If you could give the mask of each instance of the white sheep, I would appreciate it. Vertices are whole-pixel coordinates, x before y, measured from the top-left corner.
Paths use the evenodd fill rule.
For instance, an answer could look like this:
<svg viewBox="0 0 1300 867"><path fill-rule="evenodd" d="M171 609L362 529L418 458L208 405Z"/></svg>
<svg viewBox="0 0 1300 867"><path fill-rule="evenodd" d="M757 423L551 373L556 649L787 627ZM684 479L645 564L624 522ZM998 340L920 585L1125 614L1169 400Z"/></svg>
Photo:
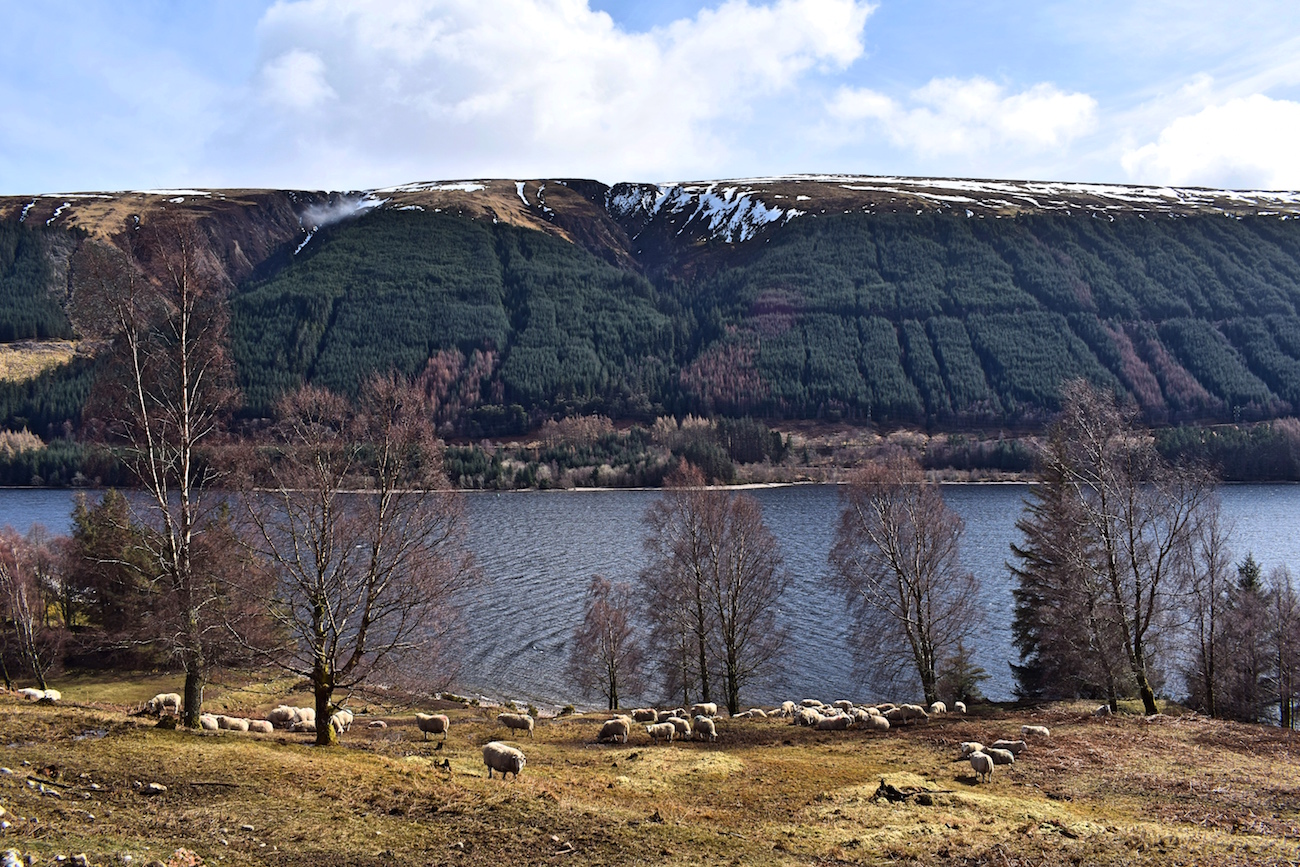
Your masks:
<svg viewBox="0 0 1300 867"><path fill-rule="evenodd" d="M713 742L717 740L716 724L711 717L704 715L697 715L694 719L695 727L694 734L697 739Z"/></svg>
<svg viewBox="0 0 1300 867"><path fill-rule="evenodd" d="M1112 711L1109 704L1103 704L1096 708L1092 713L1093 716L1102 717L1107 717L1112 715Z"/></svg>
<svg viewBox="0 0 1300 867"><path fill-rule="evenodd" d="M878 714L869 714L864 727L878 731L888 731L891 725L889 721L884 715Z"/></svg>
<svg viewBox="0 0 1300 867"><path fill-rule="evenodd" d="M782 703L777 714L782 717L790 717L794 715L796 708L795 702L787 700Z"/></svg>
<svg viewBox="0 0 1300 867"><path fill-rule="evenodd" d="M388 729L388 723L383 720L372 720L367 724L367 728L372 729Z"/></svg>
<svg viewBox="0 0 1300 867"><path fill-rule="evenodd" d="M962 742L960 745L961 752L963 757L966 757L974 753L984 751L984 745L979 742Z"/></svg>
<svg viewBox="0 0 1300 867"><path fill-rule="evenodd" d="M799 705L805 708L820 708L825 707L824 703L819 700L810 698L802 699Z"/></svg>
<svg viewBox="0 0 1300 867"><path fill-rule="evenodd" d="M854 708L854 702L847 700L838 700L832 703L832 707L836 709L848 713Z"/></svg>
<svg viewBox="0 0 1300 867"><path fill-rule="evenodd" d="M660 739L665 739L671 743L677 731L675 726L669 722L662 722L645 726L647 733L656 745Z"/></svg>
<svg viewBox="0 0 1300 867"><path fill-rule="evenodd" d="M1025 749L1027 745L1026 741L1022 740L1011 741L1011 740L1000 739L992 743L992 747L996 749L1006 750L1016 756Z"/></svg>
<svg viewBox="0 0 1300 867"><path fill-rule="evenodd" d="M969 758L970 765L977 775L977 781L981 781L986 780L991 781L994 767L994 761L990 756L983 752L976 752L971 754Z"/></svg>
<svg viewBox="0 0 1300 867"><path fill-rule="evenodd" d="M45 697L45 692L39 689L28 687L17 690L17 694L24 699L30 701L39 701Z"/></svg>
<svg viewBox="0 0 1300 867"><path fill-rule="evenodd" d="M632 711L631 716L635 723L650 723L658 721L657 712L654 708L639 708Z"/></svg>
<svg viewBox="0 0 1300 867"><path fill-rule="evenodd" d="M518 749L497 741L492 741L483 748L483 760L488 769L488 775L490 779L494 770L500 772L503 778L509 773L514 773L516 780L526 764L526 759L523 753Z"/></svg>
<svg viewBox="0 0 1300 867"><path fill-rule="evenodd" d="M215 731L219 730L219 719L215 714L205 713L200 715L199 721L202 729L208 731Z"/></svg>
<svg viewBox="0 0 1300 867"><path fill-rule="evenodd" d="M805 707L799 709L794 716L792 723L798 725L808 727L814 727L824 718L815 708Z"/></svg>
<svg viewBox="0 0 1300 867"><path fill-rule="evenodd" d="M46 701L55 702L60 701L62 696L60 691L52 688L47 688L43 694L42 699Z"/></svg>
<svg viewBox="0 0 1300 867"><path fill-rule="evenodd" d="M218 725L220 729L232 731L247 732L249 729L249 720L246 718L237 718L224 715L218 716Z"/></svg>
<svg viewBox="0 0 1300 867"><path fill-rule="evenodd" d="M448 738L450 721L448 716L441 714L427 714L416 712L415 716L417 727L423 734L423 740L428 741L428 734L442 734L444 742Z"/></svg>
<svg viewBox="0 0 1300 867"><path fill-rule="evenodd" d="M499 723L513 730L526 730L531 738L533 735L535 722L533 717L527 714L503 713L497 717Z"/></svg>
<svg viewBox="0 0 1300 867"><path fill-rule="evenodd" d="M626 745L631 726L629 718L624 716L619 716L608 720L602 725L597 738L597 742L618 741Z"/></svg>
<svg viewBox="0 0 1300 867"><path fill-rule="evenodd" d="M815 725L815 729L825 731L843 731L848 729L851 725L853 721L852 717L842 713L820 719Z"/></svg>
<svg viewBox="0 0 1300 867"><path fill-rule="evenodd" d="M756 707L748 710L747 713L753 718L766 719L768 716L768 712L762 708Z"/></svg>
<svg viewBox="0 0 1300 867"><path fill-rule="evenodd" d="M947 714L947 708L945 702L937 700L930 705L928 710L931 715Z"/></svg>
<svg viewBox="0 0 1300 867"><path fill-rule="evenodd" d="M914 720L928 720L929 716L925 709L917 705L907 704L891 708L883 713L891 723L909 723Z"/></svg>
<svg viewBox="0 0 1300 867"><path fill-rule="evenodd" d="M967 707L965 703L961 701L955 701L954 704L954 709L956 713L965 714L967 713Z"/></svg>
<svg viewBox="0 0 1300 867"><path fill-rule="evenodd" d="M274 732L274 725L268 720L249 720L249 732L265 733L269 734Z"/></svg>
<svg viewBox="0 0 1300 867"><path fill-rule="evenodd" d="M1022 736L1033 736L1046 738L1050 737L1050 731L1046 726L1032 725L1022 725L1021 730Z"/></svg>
<svg viewBox="0 0 1300 867"><path fill-rule="evenodd" d="M673 725L679 737L691 738L692 730L689 720L683 717L674 716L665 721Z"/></svg>
<svg viewBox="0 0 1300 867"><path fill-rule="evenodd" d="M699 716L716 717L718 714L718 705L714 702L703 702L693 704L690 712L692 716Z"/></svg>
<svg viewBox="0 0 1300 867"><path fill-rule="evenodd" d="M989 748L984 751L993 761L996 765L1010 765L1015 763L1015 756L1010 751L1003 749Z"/></svg>
<svg viewBox="0 0 1300 867"><path fill-rule="evenodd" d="M300 719L290 727L290 732L301 733L316 733L316 723L314 719Z"/></svg>
<svg viewBox="0 0 1300 867"><path fill-rule="evenodd" d="M299 719L297 709L286 705L280 705L266 713L266 720L272 723L273 726L280 728L288 728Z"/></svg>
<svg viewBox="0 0 1300 867"><path fill-rule="evenodd" d="M166 712L179 715L181 711L182 697L176 693L159 693L145 703L145 713L157 715Z"/></svg>
<svg viewBox="0 0 1300 867"><path fill-rule="evenodd" d="M354 720L354 716L351 711L345 709L341 709L332 714L328 724L334 729L336 736L340 735L348 731Z"/></svg>

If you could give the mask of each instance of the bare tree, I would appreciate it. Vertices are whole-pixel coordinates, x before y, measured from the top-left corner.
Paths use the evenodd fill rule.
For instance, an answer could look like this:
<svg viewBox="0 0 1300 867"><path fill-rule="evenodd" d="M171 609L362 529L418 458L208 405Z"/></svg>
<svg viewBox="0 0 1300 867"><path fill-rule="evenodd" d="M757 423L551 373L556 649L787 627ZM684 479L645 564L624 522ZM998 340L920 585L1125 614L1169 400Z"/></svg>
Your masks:
<svg viewBox="0 0 1300 867"><path fill-rule="evenodd" d="M1289 729L1298 728L1297 705L1300 701L1300 683L1296 682L1300 670L1300 593L1289 570L1283 566L1275 568L1270 574L1268 591L1269 611L1268 637L1273 647L1274 656L1273 675L1280 725Z"/></svg>
<svg viewBox="0 0 1300 867"><path fill-rule="evenodd" d="M1194 548L1195 522L1212 490L1209 474L1197 468L1172 466L1157 455L1150 437L1136 427L1133 411L1120 408L1113 395L1100 391L1081 379L1065 384L1062 414L1052 429L1047 459L1071 490L1088 542L1080 565L1089 587L1098 591L1104 604L1100 614L1111 619L1105 626L1118 631L1125 666L1148 715L1158 713L1150 668L1175 617Z"/></svg>
<svg viewBox="0 0 1300 867"><path fill-rule="evenodd" d="M250 490L245 500L252 530L246 535L274 577L274 616L290 640L271 660L312 682L318 721L317 744L335 743L336 734L328 724L335 690L356 688L381 676L394 680L431 671L451 660L450 652L438 653L439 633L452 622L457 594L478 574L462 544L465 528L460 497L444 489L439 445L430 430L430 409L418 393L397 376L375 377L365 384L358 404L320 388L305 386L283 398L279 404L278 445L265 468L269 491Z"/></svg>
<svg viewBox="0 0 1300 867"><path fill-rule="evenodd" d="M843 494L843 505L830 558L834 585L846 595L863 639L856 649L868 669L878 677L897 682L910 666L918 679L927 703L937 700L938 663L969 639L981 618L976 576L961 567L958 555L963 522L947 508L936 485L926 480L916 461L897 451L855 475Z"/></svg>
<svg viewBox="0 0 1300 867"><path fill-rule="evenodd" d="M586 694L599 693L606 697L608 709L617 710L622 696L639 693L644 687L643 670L645 655L640 634L632 620L635 604L631 586L626 583L613 584L600 576L594 576L589 587L583 621L574 631L568 669L571 680Z"/></svg>
<svg viewBox="0 0 1300 867"><path fill-rule="evenodd" d="M714 678L720 678L730 712L738 712L741 690L768 674L786 639L776 617L779 598L790 584L776 541L762 520L761 506L751 497L704 486L703 473L688 464L672 474L663 496L647 510L645 544L651 560L642 572L643 595L657 646L667 649L668 684L681 687L684 703L690 703L692 683L699 682L701 701L711 701Z"/></svg>
<svg viewBox="0 0 1300 867"><path fill-rule="evenodd" d="M219 476L201 449L219 433L224 414L236 401L232 367L225 348L224 282L200 251L200 229L193 224L165 216L154 222L132 226L126 233L130 257L104 244L85 244L74 265L74 309L79 331L112 337L113 351L86 409L90 432L117 447L147 496L146 536L153 581L170 600L166 610L175 619L159 635L185 672L183 723L197 728L209 659L204 642L213 634L204 613L222 594L197 570L193 552L213 519L206 496Z"/></svg>
<svg viewBox="0 0 1300 867"><path fill-rule="evenodd" d="M1220 704L1225 687L1226 674L1234 655L1228 639L1233 608L1233 583L1228 541L1230 531L1223 518L1218 497L1206 498L1196 518L1192 536L1196 555L1188 559L1187 601L1192 643L1191 669L1188 673L1189 695L1211 717L1221 716Z"/></svg>
<svg viewBox="0 0 1300 867"><path fill-rule="evenodd" d="M0 627L4 633L4 644L8 645L11 639L20 664L34 677L42 690L47 688L46 676L57 661L64 633L62 624L50 624L46 619L42 581L41 553L31 534L25 538L9 527L0 530ZM12 686L7 662L4 666L6 686Z"/></svg>

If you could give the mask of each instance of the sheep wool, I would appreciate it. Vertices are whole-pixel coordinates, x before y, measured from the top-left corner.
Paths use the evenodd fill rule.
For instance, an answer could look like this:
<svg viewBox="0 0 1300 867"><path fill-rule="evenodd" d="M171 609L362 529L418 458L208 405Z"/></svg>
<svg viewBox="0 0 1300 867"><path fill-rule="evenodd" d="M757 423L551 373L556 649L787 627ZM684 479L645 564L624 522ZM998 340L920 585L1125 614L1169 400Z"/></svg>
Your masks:
<svg viewBox="0 0 1300 867"><path fill-rule="evenodd" d="M499 772L504 779L508 773L514 773L516 780L526 764L526 759L523 753L518 749L496 741L487 744L483 749L483 760L488 769L488 777L491 778L494 770Z"/></svg>

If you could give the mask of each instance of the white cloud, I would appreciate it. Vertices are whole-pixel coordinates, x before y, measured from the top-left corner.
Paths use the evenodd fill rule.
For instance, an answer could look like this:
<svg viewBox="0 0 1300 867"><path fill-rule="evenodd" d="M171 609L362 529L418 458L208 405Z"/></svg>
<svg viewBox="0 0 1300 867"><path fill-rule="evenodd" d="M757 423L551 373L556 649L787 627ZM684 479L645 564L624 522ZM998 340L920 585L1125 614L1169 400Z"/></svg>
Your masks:
<svg viewBox="0 0 1300 867"><path fill-rule="evenodd" d="M276 105L301 111L310 109L332 99L337 99L337 95L325 78L326 66L319 56L310 52L294 49L283 54L266 64L262 70L263 93L270 102Z"/></svg>
<svg viewBox="0 0 1300 867"><path fill-rule="evenodd" d="M766 5L736 0L643 34L627 32L582 0L297 0L272 6L258 27L263 56L241 119L213 147L225 164L232 148L257 152L263 171L278 185L328 178L335 184L369 185L439 177L579 174L612 179L651 177L723 169L732 150L743 145L743 126L758 101L791 93L811 76L842 70L863 55L863 29L874 6L865 0L782 0ZM267 164L266 153L284 154L282 165Z"/></svg>
<svg viewBox="0 0 1300 867"><path fill-rule="evenodd" d="M1123 167L1133 179L1140 182L1264 189L1300 189L1300 152L1295 145L1300 139L1300 103L1256 94L1207 107L1195 113L1176 118L1161 131L1157 140L1127 151L1122 158Z"/></svg>
<svg viewBox="0 0 1300 867"><path fill-rule="evenodd" d="M1066 92L1044 82L1010 95L1003 86L979 77L969 79L939 78L910 93L905 104L871 89L841 88L828 106L828 112L849 138L866 138L868 125L879 125L894 144L925 156L952 155L974 156L1010 146L1028 152L1040 152L1062 145L1090 131L1096 123L1096 101L1087 94Z"/></svg>

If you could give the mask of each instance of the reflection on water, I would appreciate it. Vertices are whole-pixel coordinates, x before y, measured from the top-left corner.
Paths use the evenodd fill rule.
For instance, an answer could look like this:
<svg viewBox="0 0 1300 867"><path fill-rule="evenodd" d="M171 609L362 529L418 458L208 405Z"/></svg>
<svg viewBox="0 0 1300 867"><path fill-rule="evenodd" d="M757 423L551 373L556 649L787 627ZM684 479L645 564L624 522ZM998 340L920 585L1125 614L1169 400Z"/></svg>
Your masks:
<svg viewBox="0 0 1300 867"><path fill-rule="evenodd" d="M474 493L466 495L469 539L485 577L464 608L465 625L469 638L456 691L558 706L576 698L564 675L569 636L581 618L582 601L592 574L633 582L644 564L641 517L659 493L652 491ZM755 687L743 700L771 704L785 698L872 698L871 689L854 676L851 647L856 641L842 596L826 584L827 559L839 507L838 490L828 486L796 486L748 491L763 505L765 518L779 542L794 585L781 604L781 616L794 633L778 681ZM976 660L992 677L984 689L991 698L1011 698L1013 685L1009 665L1016 657L1011 643L1012 585L1006 563L1027 488L1022 485L954 485L943 488L947 503L966 520L962 562L980 578L986 618L974 649ZM1221 489L1225 512L1234 523L1234 549L1238 559L1250 550L1266 571L1281 563L1300 568L1300 485L1241 485ZM37 521L56 533L70 530L71 491L1 490L0 522L24 530Z"/></svg>

